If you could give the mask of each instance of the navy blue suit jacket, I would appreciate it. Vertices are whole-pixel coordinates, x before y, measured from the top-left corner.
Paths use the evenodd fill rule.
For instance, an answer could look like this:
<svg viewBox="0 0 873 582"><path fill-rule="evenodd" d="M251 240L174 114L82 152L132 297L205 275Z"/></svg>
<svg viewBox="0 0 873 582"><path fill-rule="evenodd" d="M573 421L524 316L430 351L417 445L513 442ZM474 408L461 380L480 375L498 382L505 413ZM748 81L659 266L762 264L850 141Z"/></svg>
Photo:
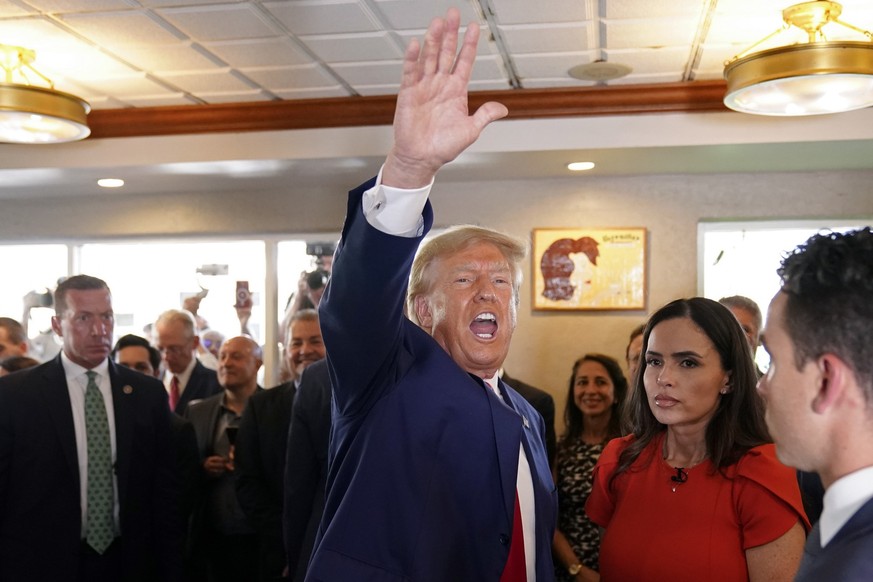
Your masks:
<svg viewBox="0 0 873 582"><path fill-rule="evenodd" d="M319 360L304 370L293 406L288 437L285 467L283 521L284 540L290 577L297 582L303 582L324 508L331 420L331 389L326 360Z"/></svg>
<svg viewBox="0 0 873 582"><path fill-rule="evenodd" d="M860 508L840 530L825 548L821 548L819 524L815 525L807 540L802 560L795 582L817 582L828 580L843 582L868 582L873 580L873 499Z"/></svg>
<svg viewBox="0 0 873 582"><path fill-rule="evenodd" d="M371 227L361 213L361 195L372 181L350 193L348 213L329 284L319 308L333 392L332 427L325 512L306 580L333 581L498 581L505 566L511 541L519 452L522 445L531 467L536 509L536 569L539 582L553 579L551 547L556 511L556 497L548 464L542 417L516 392L500 382L507 403L458 366L433 338L402 315L411 262L421 239L390 236ZM424 213L425 233L432 225L432 212L429 202Z"/></svg>
<svg viewBox="0 0 873 582"><path fill-rule="evenodd" d="M194 400L202 400L223 392L223 390L218 382L217 375L215 371L205 367L199 360L197 360L187 383L174 410L177 415L184 416L189 403Z"/></svg>
<svg viewBox="0 0 873 582"><path fill-rule="evenodd" d="M48 362L0 379L0 581L42 580L76 580L81 540L81 505L78 461L72 411L64 369L59 356ZM179 506L180 484L171 443L171 421L166 392L159 381L109 361L116 434L116 475L118 488L123 567L118 580L177 580L182 573L183 524Z"/></svg>

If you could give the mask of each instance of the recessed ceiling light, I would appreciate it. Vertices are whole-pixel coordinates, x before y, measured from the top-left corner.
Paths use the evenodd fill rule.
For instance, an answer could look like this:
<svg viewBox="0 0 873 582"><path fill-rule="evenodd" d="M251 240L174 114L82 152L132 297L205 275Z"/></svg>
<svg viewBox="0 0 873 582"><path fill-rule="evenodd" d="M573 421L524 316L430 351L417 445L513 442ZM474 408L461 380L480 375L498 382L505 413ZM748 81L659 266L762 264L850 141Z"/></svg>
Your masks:
<svg viewBox="0 0 873 582"><path fill-rule="evenodd" d="M585 171L593 169L595 166L595 162L573 162L568 164L567 168L572 171Z"/></svg>
<svg viewBox="0 0 873 582"><path fill-rule="evenodd" d="M100 187L109 188L118 188L124 186L125 182L121 179L105 178L107 179L100 179L96 182Z"/></svg>

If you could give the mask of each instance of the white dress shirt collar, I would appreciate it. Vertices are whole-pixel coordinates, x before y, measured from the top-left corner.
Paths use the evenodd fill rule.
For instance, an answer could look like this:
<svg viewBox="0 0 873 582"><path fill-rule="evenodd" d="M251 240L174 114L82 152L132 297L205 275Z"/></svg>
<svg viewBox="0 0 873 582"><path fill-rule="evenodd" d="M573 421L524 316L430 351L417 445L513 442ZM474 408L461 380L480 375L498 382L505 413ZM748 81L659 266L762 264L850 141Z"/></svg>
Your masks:
<svg viewBox="0 0 873 582"><path fill-rule="evenodd" d="M824 497L823 509L819 524L821 543L823 548L834 538L839 531L866 502L873 498L873 467L866 467L843 477L834 482L826 491Z"/></svg>

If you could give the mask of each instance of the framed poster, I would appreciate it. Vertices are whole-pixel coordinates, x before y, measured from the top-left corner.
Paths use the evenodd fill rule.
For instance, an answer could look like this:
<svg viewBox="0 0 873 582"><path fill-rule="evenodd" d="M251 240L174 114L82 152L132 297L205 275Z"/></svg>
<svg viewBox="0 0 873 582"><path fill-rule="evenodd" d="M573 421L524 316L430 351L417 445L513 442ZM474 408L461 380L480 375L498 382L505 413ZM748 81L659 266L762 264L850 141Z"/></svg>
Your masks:
<svg viewBox="0 0 873 582"><path fill-rule="evenodd" d="M645 310L646 288L646 232L645 228L573 229L549 229L533 229L532 254L533 310Z"/></svg>

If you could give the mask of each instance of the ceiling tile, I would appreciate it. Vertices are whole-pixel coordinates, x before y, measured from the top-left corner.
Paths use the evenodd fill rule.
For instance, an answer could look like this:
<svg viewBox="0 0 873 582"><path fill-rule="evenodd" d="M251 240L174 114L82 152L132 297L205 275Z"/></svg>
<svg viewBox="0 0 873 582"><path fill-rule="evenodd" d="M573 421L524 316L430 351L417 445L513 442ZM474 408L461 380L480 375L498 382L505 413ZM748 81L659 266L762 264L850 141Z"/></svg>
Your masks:
<svg viewBox="0 0 873 582"><path fill-rule="evenodd" d="M42 54L38 61L39 65L38 69L51 78L60 76L81 79L86 82L99 78L117 78L135 75L139 72L131 67L91 46L81 43L77 45L71 45L68 50L62 53L56 52Z"/></svg>
<svg viewBox="0 0 873 582"><path fill-rule="evenodd" d="M573 87L587 87L597 85L593 82L578 80L568 76L555 78L528 78L524 79L524 89L536 89L562 87L564 88Z"/></svg>
<svg viewBox="0 0 873 582"><path fill-rule="evenodd" d="M356 1L342 0L301 0L293 2L264 2L263 6L279 20L288 30L297 35L313 35L380 31L381 27L378 22L365 6Z"/></svg>
<svg viewBox="0 0 873 582"><path fill-rule="evenodd" d="M32 10L24 6L18 4L14 4L8 0L0 0L0 18L19 17L29 15L36 14L37 10Z"/></svg>
<svg viewBox="0 0 873 582"><path fill-rule="evenodd" d="M259 90L249 90L251 91L229 92L201 93L197 95L208 103L231 103L248 102L267 101L272 100L271 96Z"/></svg>
<svg viewBox="0 0 873 582"><path fill-rule="evenodd" d="M128 97L146 95L157 95L174 93L174 91L143 75L120 78L100 78L88 80L87 86L93 91L103 94L121 99Z"/></svg>
<svg viewBox="0 0 873 582"><path fill-rule="evenodd" d="M219 57L231 66L236 68L276 66L289 66L306 64L311 62L311 58L288 38L278 37L266 39L251 39L210 42L202 44L205 48Z"/></svg>
<svg viewBox="0 0 873 582"><path fill-rule="evenodd" d="M351 94L340 86L336 85L332 87L280 90L272 91L278 96L284 99L315 99L339 97L347 97Z"/></svg>
<svg viewBox="0 0 873 582"><path fill-rule="evenodd" d="M238 5L220 5L199 7L171 8L157 10L158 14L196 40L204 42L222 40L272 37L278 35L279 31L269 25L252 4L240 4Z"/></svg>
<svg viewBox="0 0 873 582"><path fill-rule="evenodd" d="M477 54L481 55L487 53L489 54L498 52L496 45L491 39L490 29L486 26L482 26L480 30L480 35L477 47ZM412 39L416 39L420 42L423 40L426 30L413 30L397 31L396 35L401 39L404 49ZM462 36L466 31L466 27L462 27L458 33Z"/></svg>
<svg viewBox="0 0 873 582"><path fill-rule="evenodd" d="M361 85L391 85L398 88L403 64L400 60L383 62L336 64L330 67L339 74L352 86Z"/></svg>
<svg viewBox="0 0 873 582"><path fill-rule="evenodd" d="M666 17L692 18L699 19L703 8L708 2L700 0L695 1L687 0L679 2L675 0L610 0L604 3L606 12L600 16L609 19L637 19L643 17L647 19L658 19Z"/></svg>
<svg viewBox="0 0 873 582"><path fill-rule="evenodd" d="M522 79L523 84L526 78L561 78L568 77L567 71L574 66L591 62L595 57L589 52L578 52L576 53L564 53L517 55L513 58L516 70Z"/></svg>
<svg viewBox="0 0 873 582"><path fill-rule="evenodd" d="M270 91L293 89L308 87L329 87L337 84L336 80L327 73L320 67L313 65L308 66L277 68L247 69L242 71L246 76Z"/></svg>
<svg viewBox="0 0 873 582"><path fill-rule="evenodd" d="M507 75L503 66L502 61L497 55L487 56L478 57L475 61L471 77L472 81L482 82L499 81L508 83ZM398 78L399 80L400 70L398 70Z"/></svg>
<svg viewBox="0 0 873 582"><path fill-rule="evenodd" d="M698 24L697 20L689 19L672 19L668 20L612 20L604 22L605 34L605 48L610 49L639 48L653 48L671 46L690 45L694 39Z"/></svg>
<svg viewBox="0 0 873 582"><path fill-rule="evenodd" d="M127 11L125 12L111 12L91 14L78 14L64 15L60 17L63 21L77 32L96 43L103 46L132 45L140 45L157 46L177 43L185 38L170 30L160 24L145 11Z"/></svg>
<svg viewBox="0 0 873 582"><path fill-rule="evenodd" d="M354 88L357 93L362 96L367 96L390 95L396 93L399 85L354 85Z"/></svg>
<svg viewBox="0 0 873 582"><path fill-rule="evenodd" d="M305 37L300 38L321 60L328 63L385 60L395 60L402 59L404 51L388 33L375 33L351 35L329 35Z"/></svg>
<svg viewBox="0 0 873 582"><path fill-rule="evenodd" d="M164 95L148 95L128 97L124 100L131 105L137 107L175 106L184 105L191 105L195 103L186 97L184 93L171 93Z"/></svg>
<svg viewBox="0 0 873 582"><path fill-rule="evenodd" d="M246 2L243 0L138 0L143 6L152 7L163 7L186 6L202 5L207 4L213 5L218 4L233 4Z"/></svg>
<svg viewBox="0 0 873 582"><path fill-rule="evenodd" d="M587 23L564 23L553 25L512 25L500 26L501 33L510 51L514 53L565 52L572 52L596 48L589 46L591 22Z"/></svg>
<svg viewBox="0 0 873 582"><path fill-rule="evenodd" d="M597 0L550 0L537 2L530 0L492 0L497 22L501 24L550 23L584 21L590 19L594 12Z"/></svg>
<svg viewBox="0 0 873 582"><path fill-rule="evenodd" d="M153 72L158 71L185 71L216 68L221 66L197 50L191 45L187 43L178 43L174 45L163 46L158 50L140 45L119 47L116 52L119 56L142 70Z"/></svg>
<svg viewBox="0 0 873 582"><path fill-rule="evenodd" d="M42 12L53 13L82 13L104 11L124 10L133 8L130 2L123 0L27 0L28 4L33 6Z"/></svg>
<svg viewBox="0 0 873 582"><path fill-rule="evenodd" d="M196 95L200 92L245 92L253 88L250 84L230 73L229 69L217 69L213 71L205 71L178 73L170 73L160 74L161 78L178 88Z"/></svg>
<svg viewBox="0 0 873 582"><path fill-rule="evenodd" d="M605 51L608 61L622 64L632 67L634 74L660 74L676 72L680 78L690 57L689 48L679 47L677 48L651 49L633 50Z"/></svg>
<svg viewBox="0 0 873 582"><path fill-rule="evenodd" d="M40 17L5 20L0 20L0 37L3 43L16 46L21 46L34 50L36 54L36 65L38 69L43 54L54 52L64 52L73 46L83 44L80 40L70 35L57 25L46 19Z"/></svg>
<svg viewBox="0 0 873 582"><path fill-rule="evenodd" d="M375 0L376 7L391 27L398 29L417 29L423 32L434 18L443 16L449 7L454 6L460 10L461 23L465 26L468 22L480 21L479 11L474 0Z"/></svg>
<svg viewBox="0 0 873 582"><path fill-rule="evenodd" d="M502 90L508 90L512 88L507 80L477 81L476 81L471 79L470 86L470 92Z"/></svg>

